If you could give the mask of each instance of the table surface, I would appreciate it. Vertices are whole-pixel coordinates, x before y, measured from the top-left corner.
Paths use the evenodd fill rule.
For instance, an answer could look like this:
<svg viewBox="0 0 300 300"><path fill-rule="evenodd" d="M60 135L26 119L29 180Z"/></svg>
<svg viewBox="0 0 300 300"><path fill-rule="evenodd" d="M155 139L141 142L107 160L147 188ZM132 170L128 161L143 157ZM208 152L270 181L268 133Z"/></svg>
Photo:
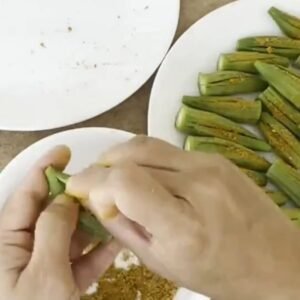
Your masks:
<svg viewBox="0 0 300 300"><path fill-rule="evenodd" d="M13 158L21 151L38 140L56 132L72 128L87 127L111 127L126 130L134 133L141 134L147 133L147 111L149 98L154 76L138 91L119 106L95 118L79 124L56 130L37 132L14 132L0 131L0 170ZM177 31L175 40L195 22L202 17L211 11L223 5L234 1L232 0L181 0L181 8L179 26Z"/></svg>

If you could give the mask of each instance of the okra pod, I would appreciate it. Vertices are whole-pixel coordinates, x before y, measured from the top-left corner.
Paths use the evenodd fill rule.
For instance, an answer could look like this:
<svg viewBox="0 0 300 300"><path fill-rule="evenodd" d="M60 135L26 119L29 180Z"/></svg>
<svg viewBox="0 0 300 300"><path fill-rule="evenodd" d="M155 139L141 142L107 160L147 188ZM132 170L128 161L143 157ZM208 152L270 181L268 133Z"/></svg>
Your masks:
<svg viewBox="0 0 300 300"><path fill-rule="evenodd" d="M199 96L201 97L183 96L182 103L190 107L215 113L228 118L234 121L242 123L256 123L260 119L262 108L260 101L248 101L244 99L239 98L211 96Z"/></svg>
<svg viewBox="0 0 300 300"><path fill-rule="evenodd" d="M259 94L259 98L267 109L272 115L273 117L287 127L293 133L300 138L300 127L299 129L300 121L300 112L292 105L280 94L276 90L270 87L260 95Z"/></svg>
<svg viewBox="0 0 300 300"><path fill-rule="evenodd" d="M273 36L259 36L257 37L251 37L240 39L238 42L237 49L241 51L251 51L278 55L286 57L290 59L296 59L300 54L300 41L285 37Z"/></svg>
<svg viewBox="0 0 300 300"><path fill-rule="evenodd" d="M267 180L268 182L266 175L263 173L247 169L241 168L242 173L243 172L250 178L259 186L263 187L267 185Z"/></svg>
<svg viewBox="0 0 300 300"><path fill-rule="evenodd" d="M284 33L291 38L298 39L300 39L300 19L285 12L280 10L275 7L271 7L269 11L269 13L280 28L282 31Z"/></svg>
<svg viewBox="0 0 300 300"><path fill-rule="evenodd" d="M260 121L259 126L262 132L269 143L274 149L274 150L278 155L296 168L300 168L300 143L297 139L291 132L275 119L268 113L263 113Z"/></svg>
<svg viewBox="0 0 300 300"><path fill-rule="evenodd" d="M296 204L299 206L300 204L300 175L298 171L281 160L277 160L269 169L267 172L267 177L281 190Z"/></svg>
<svg viewBox="0 0 300 300"><path fill-rule="evenodd" d="M241 52L222 54L221 55L218 62L218 70L223 71L229 70L232 71L237 71L251 73L259 73L254 65L256 61L262 61L267 63L280 65L288 67L290 62L288 58L272 54L261 53L255 52L245 52L241 51Z"/></svg>
<svg viewBox="0 0 300 300"><path fill-rule="evenodd" d="M295 106L299 109L300 107L300 79L299 74L292 70L281 66L277 66L260 62L259 61L254 64L260 73L268 83L272 86L289 101Z"/></svg>
<svg viewBox="0 0 300 300"><path fill-rule="evenodd" d="M266 191L266 194L272 199L274 203L280 206L285 205L289 200L288 196L283 193L284 192L276 191Z"/></svg>
<svg viewBox="0 0 300 300"><path fill-rule="evenodd" d="M189 135L205 136L209 136L222 138L226 140L232 141L250 148L254 150L263 151L270 151L270 146L266 142L256 137L255 135L238 124L230 120L213 113L194 109L189 107L183 106L180 110L177 116L176 123L176 128L180 131Z"/></svg>
<svg viewBox="0 0 300 300"><path fill-rule="evenodd" d="M264 172L270 167L270 163L265 159L253 151L235 143L224 140L219 138L207 137L200 137L188 136L185 141L184 149L188 151L197 151L209 153L217 153L222 155L226 158L230 160L238 166L244 168L252 170Z"/></svg>
<svg viewBox="0 0 300 300"><path fill-rule="evenodd" d="M104 242L108 240L110 236L106 230L96 218L89 212L82 207L81 208L79 214L78 224L78 228L79 228L89 234L93 237L99 239ZM49 190L49 196L52 200L59 195L64 193L67 182L70 176L66 174L61 172L50 166L46 169L45 174L48 182Z"/></svg>
<svg viewBox="0 0 300 300"><path fill-rule="evenodd" d="M224 96L238 94L257 92L262 91L268 86L266 82L258 76L256 75L241 72L231 71L220 71L215 73L205 74L199 74L198 82L200 93L205 96Z"/></svg>
<svg viewBox="0 0 300 300"><path fill-rule="evenodd" d="M298 208L282 207L281 209L284 214L291 220L300 220L300 209Z"/></svg>
<svg viewBox="0 0 300 300"><path fill-rule="evenodd" d="M295 62L295 66L298 68L300 68L300 55Z"/></svg>

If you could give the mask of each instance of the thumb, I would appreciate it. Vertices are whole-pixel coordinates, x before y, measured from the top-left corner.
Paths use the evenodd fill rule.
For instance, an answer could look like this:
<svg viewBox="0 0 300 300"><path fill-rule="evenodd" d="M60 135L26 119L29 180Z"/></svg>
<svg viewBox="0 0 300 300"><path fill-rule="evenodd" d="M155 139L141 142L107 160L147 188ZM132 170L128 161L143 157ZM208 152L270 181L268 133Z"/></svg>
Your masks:
<svg viewBox="0 0 300 300"><path fill-rule="evenodd" d="M32 260L36 260L40 263L44 263L45 267L49 267L57 265L56 263L60 264L65 263L69 264L69 258L71 239L76 227L78 215L78 204L75 203L72 198L65 195L60 195L52 202L40 216L37 222L35 233L35 239Z"/></svg>

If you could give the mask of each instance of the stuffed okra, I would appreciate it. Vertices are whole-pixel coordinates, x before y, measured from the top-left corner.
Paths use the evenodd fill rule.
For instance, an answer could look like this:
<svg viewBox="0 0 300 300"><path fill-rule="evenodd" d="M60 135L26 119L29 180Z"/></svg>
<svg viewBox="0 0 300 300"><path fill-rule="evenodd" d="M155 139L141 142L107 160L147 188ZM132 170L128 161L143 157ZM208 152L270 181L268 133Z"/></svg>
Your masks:
<svg viewBox="0 0 300 300"><path fill-rule="evenodd" d="M267 160L260 156L255 152L242 146L232 142L227 141L222 139L210 137L200 137L188 136L185 142L184 149L188 151L197 151L209 153L217 153L222 155L226 158L230 160L238 166L244 168L252 170L264 172L269 168L270 164Z"/></svg>
<svg viewBox="0 0 300 300"><path fill-rule="evenodd" d="M259 126L263 134L269 143L274 149L274 150L278 155L296 168L300 168L300 143L297 139L291 132L275 119L268 113L263 113L260 121Z"/></svg>
<svg viewBox="0 0 300 300"><path fill-rule="evenodd" d="M295 106L299 109L300 107L300 78L299 74L292 70L281 66L277 66L260 62L259 61L254 64L260 73L268 83L272 86L289 101Z"/></svg>
<svg viewBox="0 0 300 300"><path fill-rule="evenodd" d="M300 40L296 40L289 38L285 37L273 36L259 36L257 37L251 37L240 39L238 43L237 49L241 51L251 51L278 55L286 57L290 59L296 59L300 54Z"/></svg>
<svg viewBox="0 0 300 300"><path fill-rule="evenodd" d="M260 95L259 94L259 99L264 105L274 118L283 124L297 136L300 137L300 112L292 105L280 94L276 90L271 87L269 88Z"/></svg>
<svg viewBox="0 0 300 300"><path fill-rule="evenodd" d="M267 177L281 190L293 201L298 205L300 205L300 175L298 171L284 162L280 160L278 160L270 167L267 173Z"/></svg>
<svg viewBox="0 0 300 300"><path fill-rule="evenodd" d="M274 203L280 206L285 205L289 200L288 196L283 193L284 192L276 191L266 191L266 194L272 199Z"/></svg>
<svg viewBox="0 0 300 300"><path fill-rule="evenodd" d="M81 207L79 214L78 227L79 228L89 234L93 237L100 240L104 242L110 238L110 236L108 233L96 218L88 211ZM51 166L46 169L45 174L48 182L49 190L49 196L50 200L53 199L59 195L64 193L66 184L68 180L69 176L68 175L58 171Z"/></svg>
<svg viewBox="0 0 300 300"><path fill-rule="evenodd" d="M270 151L270 146L266 142L258 138L252 133L238 124L230 120L213 113L194 109L189 107L183 106L180 110L177 116L176 123L176 128L180 131L189 135L204 136L209 136L222 138L226 140L232 141L245 146L251 149L262 151Z"/></svg>
<svg viewBox="0 0 300 300"><path fill-rule="evenodd" d="M218 69L222 71L228 70L233 71L237 71L251 73L258 73L258 72L255 66L255 61L262 61L267 63L281 65L287 67L289 66L289 60L288 58L272 54L261 53L253 52L245 52L241 51L241 52L222 54L219 59L218 65Z"/></svg>
<svg viewBox="0 0 300 300"><path fill-rule="evenodd" d="M271 7L273 8L270 8L269 13L278 25L282 31L284 33L288 36L295 39L300 39L300 19L285 12L280 10L275 7Z"/></svg>
<svg viewBox="0 0 300 300"><path fill-rule="evenodd" d="M205 74L199 73L198 82L200 93L205 96L224 96L229 95L249 93L262 91L268 86L266 82L256 75L241 72L231 71L220 71L215 73Z"/></svg>
<svg viewBox="0 0 300 300"><path fill-rule="evenodd" d="M247 169L241 168L241 171L247 175L250 178L259 186L263 187L267 185L267 180L268 182L266 175L263 173Z"/></svg>
<svg viewBox="0 0 300 300"><path fill-rule="evenodd" d="M191 96L183 96L182 103L190 107L211 112L221 115L230 119L237 122L244 123L256 123L260 118L262 109L260 101L248 101L244 99L228 97L208 96L193 97Z"/></svg>

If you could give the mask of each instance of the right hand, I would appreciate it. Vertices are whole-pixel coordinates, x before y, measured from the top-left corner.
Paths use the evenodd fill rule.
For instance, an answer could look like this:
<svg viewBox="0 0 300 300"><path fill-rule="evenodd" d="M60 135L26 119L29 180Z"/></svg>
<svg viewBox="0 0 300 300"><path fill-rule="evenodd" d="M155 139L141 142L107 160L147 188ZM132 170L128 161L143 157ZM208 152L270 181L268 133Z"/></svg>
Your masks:
<svg viewBox="0 0 300 300"><path fill-rule="evenodd" d="M300 294L300 231L281 212L272 202L265 193L228 161L218 156L199 153L188 153L161 141L144 137L138 137L111 150L102 157L101 163L111 165L111 168L91 167L70 180L67 189L69 193L84 200L83 202L101 221L114 236L137 254L148 267L180 285L205 294L216 300L261 300L298 299Z"/></svg>

